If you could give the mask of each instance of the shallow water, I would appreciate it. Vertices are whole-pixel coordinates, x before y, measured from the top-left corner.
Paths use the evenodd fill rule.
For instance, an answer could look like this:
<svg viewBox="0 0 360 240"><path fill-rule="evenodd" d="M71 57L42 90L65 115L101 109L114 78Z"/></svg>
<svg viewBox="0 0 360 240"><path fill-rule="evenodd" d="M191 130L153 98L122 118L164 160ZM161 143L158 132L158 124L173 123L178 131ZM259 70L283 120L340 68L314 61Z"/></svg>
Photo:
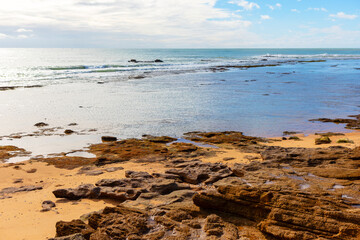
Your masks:
<svg viewBox="0 0 360 240"><path fill-rule="evenodd" d="M144 134L165 135L181 138L183 133L193 131L221 131L230 130L241 131L248 135L269 137L282 135L283 130L309 133L320 131L345 131L342 125L308 122L309 119L324 117L335 118L359 113L360 99L359 91L360 61L360 50L356 49L340 50L308 49L206 50L118 50L87 49L47 50L36 49L16 50L2 49L3 56L0 61L0 86L18 86L43 85L43 87L27 88L18 88L14 90L0 91L0 137L19 132L31 133L38 129L32 125L42 121L50 124L50 127L59 127L81 131L96 127L97 132L70 136L25 137L11 141L4 137L0 145L10 144L21 146L37 154L46 154L50 152L67 152L85 147L89 144L100 142L100 135L113 135L119 138L140 137ZM226 65L249 65L258 63L265 64L276 63L280 66L243 69L232 68L224 72L211 72L208 67ZM147 60L162 59L165 63L153 64L131 64L126 61L132 58ZM124 70L120 72L91 72L95 70L106 70L116 68ZM300 61L325 60L325 62L295 62ZM66 126L73 122L79 123L74 127ZM142 74L144 78L131 78Z"/></svg>

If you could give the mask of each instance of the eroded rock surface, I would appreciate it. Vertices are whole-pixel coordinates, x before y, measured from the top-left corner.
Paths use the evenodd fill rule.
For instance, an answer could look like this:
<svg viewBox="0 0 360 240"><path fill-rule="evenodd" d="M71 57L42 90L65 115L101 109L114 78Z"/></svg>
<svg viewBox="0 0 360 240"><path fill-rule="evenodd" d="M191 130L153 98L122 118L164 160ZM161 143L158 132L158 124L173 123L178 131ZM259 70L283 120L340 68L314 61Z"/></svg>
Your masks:
<svg viewBox="0 0 360 240"><path fill-rule="evenodd" d="M126 178L99 180L95 185L89 184L72 189L59 189L53 192L56 196L71 199L91 198L98 199L111 199L121 204L113 208L105 208L103 212L92 213L87 222L68 223L77 231L71 233L80 233L86 239L221 239L265 240L282 239L288 240L317 239L360 239L360 148L331 147L327 148L287 148L262 145L260 139L246 137L234 131L224 133L197 133L192 140L200 137L202 142L230 145L238 149L260 153L262 159L253 159L248 163L236 163L228 166L220 163L205 163L187 154L199 153L197 147L193 145L182 155L173 147L160 142L167 142L166 138L150 141L151 137L143 142L136 142L137 149L132 157L137 156L147 157L155 152L166 159L162 162L168 169L163 173L150 173L141 171L125 171ZM129 142L110 143L110 154L124 154L117 144L128 146ZM184 157L171 157L175 155Z"/></svg>

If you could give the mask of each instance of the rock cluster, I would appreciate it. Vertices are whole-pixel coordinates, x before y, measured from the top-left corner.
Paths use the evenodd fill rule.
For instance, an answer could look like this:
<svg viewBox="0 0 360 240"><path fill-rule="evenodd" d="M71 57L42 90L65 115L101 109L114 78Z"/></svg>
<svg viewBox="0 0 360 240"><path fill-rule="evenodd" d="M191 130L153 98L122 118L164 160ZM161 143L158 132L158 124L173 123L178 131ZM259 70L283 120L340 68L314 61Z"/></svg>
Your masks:
<svg viewBox="0 0 360 240"><path fill-rule="evenodd" d="M192 139L201 137L201 141L215 144L220 142L260 153L261 159L251 161L247 164L236 164L229 166L219 163L207 163L191 158L168 158L164 163L168 169L163 173L150 174L146 172L126 171L125 178L100 180L94 185L88 184L72 189L60 189L53 191L56 197L72 199L90 198L95 199L112 199L121 205L105 208L102 212L92 213L86 221L58 222L57 227L57 237L72 236L95 240L102 239L236 239L250 240L281 239L287 240L318 239L360 239L360 148L333 147L308 149L304 148L286 148L257 144L262 140L244 136L240 133L228 132L225 133L193 133ZM138 154L142 155L143 147L153 146L152 151L159 148L158 155L180 153L170 149L163 142L172 140L150 138L134 145L139 146ZM128 146L129 142L109 143L111 151L115 152L120 151L118 145ZM191 149L183 151L188 154L194 146L183 146ZM167 152L161 152L162 148L168 148Z"/></svg>

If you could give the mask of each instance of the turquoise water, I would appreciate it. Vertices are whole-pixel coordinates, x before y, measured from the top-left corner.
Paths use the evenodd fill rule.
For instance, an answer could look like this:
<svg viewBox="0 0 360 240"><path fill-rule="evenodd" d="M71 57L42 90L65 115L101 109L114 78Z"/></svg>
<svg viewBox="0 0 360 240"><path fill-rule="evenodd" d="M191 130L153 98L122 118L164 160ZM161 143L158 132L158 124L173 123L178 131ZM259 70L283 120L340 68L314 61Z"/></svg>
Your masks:
<svg viewBox="0 0 360 240"><path fill-rule="evenodd" d="M46 120L51 126L62 126L77 121L79 128L97 128L96 135L108 134L115 135L121 138L138 137L144 134L180 136L187 131L211 131L234 130L257 136L281 136L283 131L298 131L307 133L317 131L339 131L344 129L341 125L318 123L310 123L309 119L321 117L345 117L350 114L358 114L360 103L360 49L156 49L134 50L106 49L0 49L0 86L22 86L43 85L39 88L19 88L7 91L0 91L0 123L2 127L0 134L5 135L17 132L32 132L34 123ZM214 67L231 66L224 71L214 71ZM242 68L238 66L264 65L257 68ZM135 59L146 62L130 63L129 59ZM161 63L147 62L161 58Z"/></svg>

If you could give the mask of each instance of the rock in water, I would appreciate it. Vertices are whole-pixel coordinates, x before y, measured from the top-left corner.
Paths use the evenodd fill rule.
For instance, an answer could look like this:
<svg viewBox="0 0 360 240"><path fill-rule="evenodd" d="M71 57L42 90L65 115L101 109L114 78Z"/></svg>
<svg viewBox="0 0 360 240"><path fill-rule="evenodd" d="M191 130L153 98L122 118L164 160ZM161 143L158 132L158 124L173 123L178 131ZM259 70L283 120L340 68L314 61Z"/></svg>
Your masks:
<svg viewBox="0 0 360 240"><path fill-rule="evenodd" d="M117 141L117 138L112 136L102 136L101 139L104 143L105 142Z"/></svg>

